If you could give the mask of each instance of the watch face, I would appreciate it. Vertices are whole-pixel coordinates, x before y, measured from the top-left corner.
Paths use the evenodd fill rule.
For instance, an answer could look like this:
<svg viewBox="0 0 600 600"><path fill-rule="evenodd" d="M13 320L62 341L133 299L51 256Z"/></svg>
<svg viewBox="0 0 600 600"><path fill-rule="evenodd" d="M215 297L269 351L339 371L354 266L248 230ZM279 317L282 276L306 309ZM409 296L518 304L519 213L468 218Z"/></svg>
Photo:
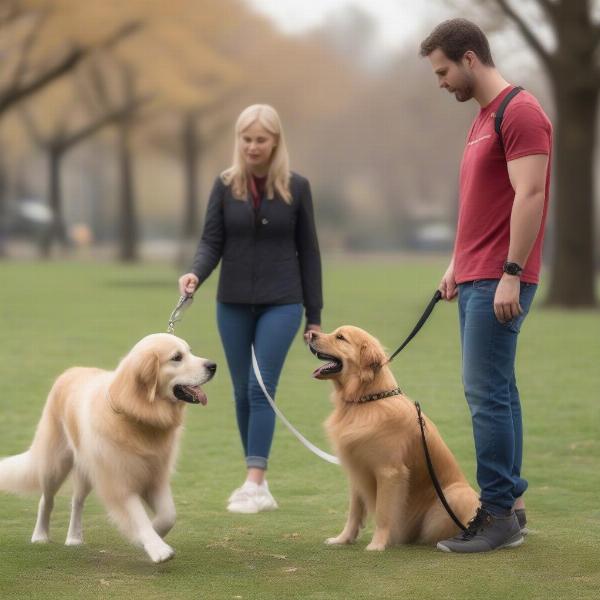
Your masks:
<svg viewBox="0 0 600 600"><path fill-rule="evenodd" d="M518 275L522 270L520 266L518 264L514 263L510 263L506 262L504 266L504 272L511 275Z"/></svg>

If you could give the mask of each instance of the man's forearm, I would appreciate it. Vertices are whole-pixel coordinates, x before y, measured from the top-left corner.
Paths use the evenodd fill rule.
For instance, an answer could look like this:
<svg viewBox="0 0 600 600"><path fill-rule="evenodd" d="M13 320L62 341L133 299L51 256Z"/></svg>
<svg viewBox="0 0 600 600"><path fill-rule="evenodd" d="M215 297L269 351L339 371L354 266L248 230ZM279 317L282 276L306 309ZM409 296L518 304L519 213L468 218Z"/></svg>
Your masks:
<svg viewBox="0 0 600 600"><path fill-rule="evenodd" d="M545 195L543 191L525 195L516 193L511 215L510 230L510 239L509 250L507 258L508 262L514 262L524 267L537 238L540 228L543 216Z"/></svg>

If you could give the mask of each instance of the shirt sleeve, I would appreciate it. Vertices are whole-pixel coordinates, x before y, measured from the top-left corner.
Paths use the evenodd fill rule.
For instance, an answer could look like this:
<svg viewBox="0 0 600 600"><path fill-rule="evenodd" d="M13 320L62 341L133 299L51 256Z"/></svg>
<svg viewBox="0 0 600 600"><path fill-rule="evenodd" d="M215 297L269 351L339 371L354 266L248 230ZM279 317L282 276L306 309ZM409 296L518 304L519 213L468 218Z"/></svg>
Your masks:
<svg viewBox="0 0 600 600"><path fill-rule="evenodd" d="M537 106L526 104L516 104L512 106L508 106L502 121L501 132L507 162L524 156L540 154L550 155L552 130L550 122L541 110Z"/></svg>
<svg viewBox="0 0 600 600"><path fill-rule="evenodd" d="M225 234L223 210L223 195L225 190L225 186L219 176L214 183L209 199L202 236L198 245L192 267L192 271L199 279L200 283L206 280L218 264L222 256L224 244Z"/></svg>
<svg viewBox="0 0 600 600"><path fill-rule="evenodd" d="M296 244L300 268L307 324L321 324L321 310L323 305L322 290L322 280L321 259L314 217L311 191L309 182L304 179L300 195L299 209L296 227Z"/></svg>

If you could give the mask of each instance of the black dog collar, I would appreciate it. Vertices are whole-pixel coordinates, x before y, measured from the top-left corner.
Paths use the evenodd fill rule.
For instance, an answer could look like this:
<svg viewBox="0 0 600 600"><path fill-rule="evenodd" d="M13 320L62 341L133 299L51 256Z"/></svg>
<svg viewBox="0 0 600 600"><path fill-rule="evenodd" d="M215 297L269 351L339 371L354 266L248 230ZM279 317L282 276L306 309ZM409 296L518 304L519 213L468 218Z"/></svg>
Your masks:
<svg viewBox="0 0 600 600"><path fill-rule="evenodd" d="M402 394L402 390L398 387L391 390L386 391L367 395L361 397L357 402L360 403L364 403Z"/></svg>

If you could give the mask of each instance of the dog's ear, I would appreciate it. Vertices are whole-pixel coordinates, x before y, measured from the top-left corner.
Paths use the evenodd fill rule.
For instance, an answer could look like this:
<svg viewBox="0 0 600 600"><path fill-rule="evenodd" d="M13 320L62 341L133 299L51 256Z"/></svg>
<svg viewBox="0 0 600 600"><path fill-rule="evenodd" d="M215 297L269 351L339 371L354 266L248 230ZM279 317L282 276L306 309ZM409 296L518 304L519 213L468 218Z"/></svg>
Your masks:
<svg viewBox="0 0 600 600"><path fill-rule="evenodd" d="M138 363L136 366L136 376L138 384L142 387L149 401L153 402L155 398L158 385L158 379L160 363L159 356L155 353L150 351L144 353L140 358Z"/></svg>
<svg viewBox="0 0 600 600"><path fill-rule="evenodd" d="M371 343L363 342L360 348L360 362L359 360L360 369L359 374L361 382L368 383L372 381L377 373L381 368L385 359L385 357L381 349L375 346Z"/></svg>

